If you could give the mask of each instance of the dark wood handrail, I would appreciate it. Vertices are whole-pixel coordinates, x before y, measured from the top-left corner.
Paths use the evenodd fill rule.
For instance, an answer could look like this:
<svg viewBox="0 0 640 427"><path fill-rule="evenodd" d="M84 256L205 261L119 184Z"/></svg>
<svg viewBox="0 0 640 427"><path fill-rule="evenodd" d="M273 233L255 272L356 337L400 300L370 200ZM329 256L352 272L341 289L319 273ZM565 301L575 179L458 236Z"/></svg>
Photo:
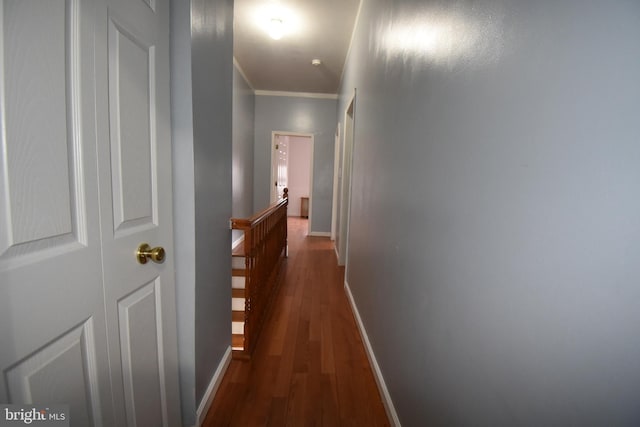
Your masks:
<svg viewBox="0 0 640 427"><path fill-rule="evenodd" d="M254 349L268 309L277 288L277 281L280 264L286 255L287 241L287 213L288 199L284 198L249 218L231 218L231 225L232 229L242 230L244 234L244 247L243 255L245 259L245 291L244 330L243 351L234 350L234 357L249 358Z"/></svg>
<svg viewBox="0 0 640 427"><path fill-rule="evenodd" d="M254 226L267 217L272 214L283 205L289 203L287 198L279 200L278 202L272 204L260 212L255 214L249 218L231 218L232 229L236 229L243 230Z"/></svg>

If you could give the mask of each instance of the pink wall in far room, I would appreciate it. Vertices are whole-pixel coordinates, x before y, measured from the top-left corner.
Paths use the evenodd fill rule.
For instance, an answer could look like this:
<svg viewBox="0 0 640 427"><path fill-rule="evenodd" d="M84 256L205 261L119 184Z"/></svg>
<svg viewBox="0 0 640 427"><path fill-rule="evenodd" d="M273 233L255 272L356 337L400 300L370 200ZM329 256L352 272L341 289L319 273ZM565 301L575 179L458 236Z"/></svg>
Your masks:
<svg viewBox="0 0 640 427"><path fill-rule="evenodd" d="M288 159L289 157L288 170L289 204L288 213L289 216L300 216L301 197L310 197L309 189L310 187L310 166L312 151L311 137L287 136L288 140Z"/></svg>

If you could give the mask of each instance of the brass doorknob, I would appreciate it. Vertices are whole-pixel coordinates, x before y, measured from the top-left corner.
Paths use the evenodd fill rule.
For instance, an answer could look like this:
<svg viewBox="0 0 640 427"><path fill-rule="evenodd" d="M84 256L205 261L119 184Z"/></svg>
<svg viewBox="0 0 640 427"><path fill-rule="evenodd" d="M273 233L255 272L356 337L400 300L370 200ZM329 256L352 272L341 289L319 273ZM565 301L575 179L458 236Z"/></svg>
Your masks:
<svg viewBox="0 0 640 427"><path fill-rule="evenodd" d="M165 258L165 251L163 247L159 247L151 248L149 244L143 242L138 248L136 253L137 259L140 264L146 264L149 259L157 263L162 263Z"/></svg>

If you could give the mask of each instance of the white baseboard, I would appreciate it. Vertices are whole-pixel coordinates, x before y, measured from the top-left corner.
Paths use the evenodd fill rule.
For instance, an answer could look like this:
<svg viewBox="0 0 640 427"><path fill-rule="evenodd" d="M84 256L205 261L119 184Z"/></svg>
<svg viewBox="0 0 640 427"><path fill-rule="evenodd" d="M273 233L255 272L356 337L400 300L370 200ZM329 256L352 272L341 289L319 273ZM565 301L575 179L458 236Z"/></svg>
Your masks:
<svg viewBox="0 0 640 427"><path fill-rule="evenodd" d="M216 393L231 361L232 351L230 345L225 352L220 363L213 376L206 390L202 400L197 410L196 426L199 427L201 426L210 408Z"/></svg>
<svg viewBox="0 0 640 427"><path fill-rule="evenodd" d="M311 232L307 235L309 236L316 237L330 237L332 233L328 232Z"/></svg>
<svg viewBox="0 0 640 427"><path fill-rule="evenodd" d="M345 279L344 287L358 326L360 333L365 344L366 353L372 368L379 391L382 396L384 407L392 426L401 427L401 425L391 398L377 361L366 332L348 284Z"/></svg>

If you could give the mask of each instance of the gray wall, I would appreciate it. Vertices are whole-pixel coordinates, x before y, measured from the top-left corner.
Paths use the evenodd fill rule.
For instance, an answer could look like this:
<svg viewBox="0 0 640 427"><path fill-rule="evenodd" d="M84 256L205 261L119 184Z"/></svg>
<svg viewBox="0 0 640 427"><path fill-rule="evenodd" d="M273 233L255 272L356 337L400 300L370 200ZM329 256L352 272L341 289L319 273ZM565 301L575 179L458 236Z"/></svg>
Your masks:
<svg viewBox="0 0 640 427"><path fill-rule="evenodd" d="M337 101L333 99L326 99L256 95L255 130L254 183L254 210L260 210L269 205L271 178L270 179L271 156L271 131L282 131L314 134L314 158L312 202L312 217L311 232L330 233L331 225L331 209L333 186L334 138L336 126L336 113Z"/></svg>
<svg viewBox="0 0 640 427"><path fill-rule="evenodd" d="M230 344L231 286L230 232L228 228L232 202L231 184L232 132L231 108L232 102L232 31L233 0L192 0L191 3L174 0L172 4L172 110L174 149L174 168L176 267L179 348L183 417L184 425L194 425L196 417L196 410L214 373Z"/></svg>
<svg viewBox="0 0 640 427"><path fill-rule="evenodd" d="M640 3L636 1L531 1L475 0L462 2L369 0L364 3L342 86L339 120L347 98L357 86L353 195L348 281L403 426L444 425L640 425L640 195Z"/></svg>
<svg viewBox="0 0 640 427"><path fill-rule="evenodd" d="M253 206L253 184L254 154L255 96L252 88L234 65L233 80L233 143L232 192L233 196L232 217L249 217L254 213ZM239 232L233 238L239 238L243 233Z"/></svg>
<svg viewBox="0 0 640 427"><path fill-rule="evenodd" d="M254 213L253 206L253 147L255 135L254 129L255 119L256 98L251 87L235 66L233 72L233 190L233 202L232 213L234 217L249 217Z"/></svg>
<svg viewBox="0 0 640 427"><path fill-rule="evenodd" d="M194 146L196 194L195 200L196 220L196 337L195 341L196 361L196 401L200 402L215 370L230 344L231 334L229 321L231 314L231 264L229 220L231 213L232 116L233 28L233 0L192 0L191 5L193 26L192 31L192 55Z"/></svg>

